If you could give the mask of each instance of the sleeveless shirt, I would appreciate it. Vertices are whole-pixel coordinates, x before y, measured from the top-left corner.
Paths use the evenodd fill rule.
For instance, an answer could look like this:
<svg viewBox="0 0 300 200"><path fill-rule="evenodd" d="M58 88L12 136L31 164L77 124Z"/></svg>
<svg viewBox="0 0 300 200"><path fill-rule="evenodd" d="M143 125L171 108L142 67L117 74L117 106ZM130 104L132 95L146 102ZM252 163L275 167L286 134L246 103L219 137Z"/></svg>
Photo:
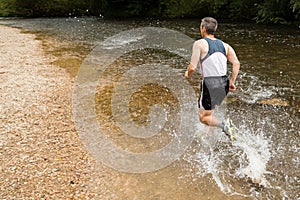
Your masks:
<svg viewBox="0 0 300 200"><path fill-rule="evenodd" d="M202 77L223 76L227 75L227 62L226 51L224 46L221 40L214 40L207 38L202 38L205 39L208 43L209 49L207 55L202 59L200 59L200 68L202 73Z"/></svg>

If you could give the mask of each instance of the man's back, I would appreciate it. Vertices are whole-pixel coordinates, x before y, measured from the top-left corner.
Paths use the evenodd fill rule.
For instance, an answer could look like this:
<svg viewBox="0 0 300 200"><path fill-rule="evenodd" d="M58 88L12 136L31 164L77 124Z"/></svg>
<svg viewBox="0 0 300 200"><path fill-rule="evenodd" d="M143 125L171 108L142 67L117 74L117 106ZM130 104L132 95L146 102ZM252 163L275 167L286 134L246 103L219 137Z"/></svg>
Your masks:
<svg viewBox="0 0 300 200"><path fill-rule="evenodd" d="M217 39L211 39L206 37L202 39L207 42L208 46L208 50L206 55L205 55L203 59L200 59L202 76L204 77L221 76L225 76L227 73L227 62L226 51L222 41Z"/></svg>

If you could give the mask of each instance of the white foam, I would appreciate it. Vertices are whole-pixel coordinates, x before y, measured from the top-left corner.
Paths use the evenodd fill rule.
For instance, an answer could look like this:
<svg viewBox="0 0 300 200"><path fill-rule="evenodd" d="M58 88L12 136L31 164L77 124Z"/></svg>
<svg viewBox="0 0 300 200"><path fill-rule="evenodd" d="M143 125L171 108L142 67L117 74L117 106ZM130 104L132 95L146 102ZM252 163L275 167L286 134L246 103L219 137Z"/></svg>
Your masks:
<svg viewBox="0 0 300 200"><path fill-rule="evenodd" d="M117 37L109 38L103 42L102 41L102 46L106 49L110 49L119 48L125 45L128 45L129 43L136 42L144 38L146 36L140 35L123 35L119 37Z"/></svg>
<svg viewBox="0 0 300 200"><path fill-rule="evenodd" d="M234 146L241 149L243 152L243 156L239 159L240 165L240 169L237 170L236 173L239 177L245 177L250 178L252 182L260 185L266 187L271 187L269 183L265 178L265 174L269 173L266 168L268 162L271 156L269 146L268 139L264 138L263 131L257 134L249 132L251 131L243 129L239 129L239 135L236 142L233 143Z"/></svg>
<svg viewBox="0 0 300 200"><path fill-rule="evenodd" d="M202 129L197 132L196 137L200 145L200 149L192 159L194 163L198 166L198 175L203 176L210 174L218 187L219 187L221 191L227 194L232 194L244 196L247 196L251 194L241 194L247 191L240 191L240 188L235 188L230 183L232 180L248 182L249 178L253 184L254 183L266 187L272 187L264 175L271 173L267 171L267 163L271 157L270 148L270 140L264 136L263 131L258 132L254 132L248 128L244 127L237 132L237 140L232 142L218 129L216 128L209 133L209 129ZM231 173L233 171L236 173Z"/></svg>

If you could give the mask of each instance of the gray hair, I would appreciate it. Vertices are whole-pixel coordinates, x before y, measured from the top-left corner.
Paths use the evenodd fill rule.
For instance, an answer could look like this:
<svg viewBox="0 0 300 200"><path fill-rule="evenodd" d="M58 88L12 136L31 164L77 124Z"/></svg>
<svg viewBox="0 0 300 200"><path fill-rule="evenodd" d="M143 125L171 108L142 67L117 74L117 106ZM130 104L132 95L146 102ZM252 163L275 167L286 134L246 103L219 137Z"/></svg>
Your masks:
<svg viewBox="0 0 300 200"><path fill-rule="evenodd" d="M204 27L205 27L207 34L212 34L213 36L216 31L218 26L218 24L217 20L211 17L206 17L202 19L201 22L201 26Z"/></svg>

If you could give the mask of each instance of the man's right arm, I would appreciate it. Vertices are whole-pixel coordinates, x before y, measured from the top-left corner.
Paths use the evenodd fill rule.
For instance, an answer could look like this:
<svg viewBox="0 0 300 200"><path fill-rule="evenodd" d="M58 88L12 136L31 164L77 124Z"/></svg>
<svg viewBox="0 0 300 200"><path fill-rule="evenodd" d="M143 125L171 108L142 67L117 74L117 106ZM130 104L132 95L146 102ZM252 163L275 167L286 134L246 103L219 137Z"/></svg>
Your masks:
<svg viewBox="0 0 300 200"><path fill-rule="evenodd" d="M188 78L195 72L200 58L200 52L201 54L200 47L200 41L198 40L199 41L195 41L193 45L191 60L185 73L185 77Z"/></svg>

